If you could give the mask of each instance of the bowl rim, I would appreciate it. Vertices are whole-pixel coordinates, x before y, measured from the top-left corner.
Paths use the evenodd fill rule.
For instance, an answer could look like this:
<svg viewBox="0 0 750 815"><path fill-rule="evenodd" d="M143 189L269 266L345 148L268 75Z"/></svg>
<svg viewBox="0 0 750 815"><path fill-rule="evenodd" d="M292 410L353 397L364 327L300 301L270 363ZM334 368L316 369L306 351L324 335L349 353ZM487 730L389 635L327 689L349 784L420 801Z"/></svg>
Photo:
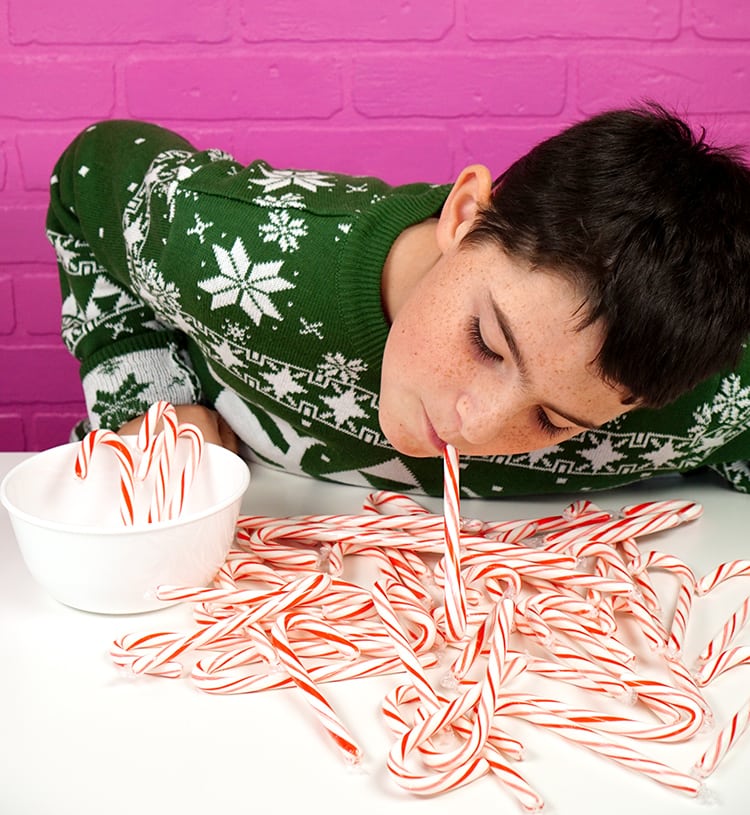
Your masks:
<svg viewBox="0 0 750 815"><path fill-rule="evenodd" d="M72 442L40 451L24 459L12 467L0 482L0 501L12 519L16 518L36 527L61 532L92 536L100 536L104 533L115 536L124 536L153 531L163 528L176 528L205 518L223 510L242 497L248 488L251 478L249 465L240 456L221 446L206 442L206 447L214 448L220 456L230 456L242 464L240 485L227 498L200 511L180 515L176 518L152 522L141 521L129 526L95 526L61 522L38 517L17 507L8 494L8 485L18 472L28 466L40 456L68 447L77 447L81 442Z"/></svg>

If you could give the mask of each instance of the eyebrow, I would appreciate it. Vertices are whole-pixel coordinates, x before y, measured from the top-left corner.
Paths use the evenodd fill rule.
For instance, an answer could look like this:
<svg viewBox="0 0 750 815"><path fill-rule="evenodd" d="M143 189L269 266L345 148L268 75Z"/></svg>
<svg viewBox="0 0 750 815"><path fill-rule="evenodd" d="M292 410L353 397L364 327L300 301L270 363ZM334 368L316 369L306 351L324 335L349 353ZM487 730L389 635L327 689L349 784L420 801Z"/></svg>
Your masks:
<svg viewBox="0 0 750 815"><path fill-rule="evenodd" d="M528 367L524 359L513 331L505 313L490 293L490 300L497 324L504 338L514 362L518 369L523 383L528 383L529 379ZM574 425L595 431L599 427L597 423L574 416L550 404L542 406Z"/></svg>

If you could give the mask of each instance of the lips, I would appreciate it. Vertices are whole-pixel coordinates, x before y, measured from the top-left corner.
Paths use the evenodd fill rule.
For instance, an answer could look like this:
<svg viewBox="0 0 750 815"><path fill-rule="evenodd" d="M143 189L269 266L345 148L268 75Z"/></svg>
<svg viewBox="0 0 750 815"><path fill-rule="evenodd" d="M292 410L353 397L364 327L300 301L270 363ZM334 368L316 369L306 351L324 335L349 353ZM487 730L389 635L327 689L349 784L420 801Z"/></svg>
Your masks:
<svg viewBox="0 0 750 815"><path fill-rule="evenodd" d="M425 410L425 418L428 437L432 445L442 454L442 453L446 446L446 442L438 435Z"/></svg>

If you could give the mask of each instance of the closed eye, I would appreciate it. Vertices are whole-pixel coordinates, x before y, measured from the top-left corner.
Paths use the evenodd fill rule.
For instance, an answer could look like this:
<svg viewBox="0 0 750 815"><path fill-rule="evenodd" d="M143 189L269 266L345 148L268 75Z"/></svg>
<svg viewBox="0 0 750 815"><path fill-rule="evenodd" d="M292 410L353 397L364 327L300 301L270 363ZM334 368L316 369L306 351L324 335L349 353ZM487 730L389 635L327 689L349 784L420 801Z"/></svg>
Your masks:
<svg viewBox="0 0 750 815"><path fill-rule="evenodd" d="M473 316L470 321L469 328L469 335L471 343L477 353L481 358L496 362L503 361L504 357L493 350L485 342L481 332L480 321L478 316Z"/></svg>
<svg viewBox="0 0 750 815"><path fill-rule="evenodd" d="M552 423L547 414L542 407L537 407L536 412L537 424L544 434L552 438L558 438L561 434L566 433L573 429L569 426L565 427L558 426Z"/></svg>

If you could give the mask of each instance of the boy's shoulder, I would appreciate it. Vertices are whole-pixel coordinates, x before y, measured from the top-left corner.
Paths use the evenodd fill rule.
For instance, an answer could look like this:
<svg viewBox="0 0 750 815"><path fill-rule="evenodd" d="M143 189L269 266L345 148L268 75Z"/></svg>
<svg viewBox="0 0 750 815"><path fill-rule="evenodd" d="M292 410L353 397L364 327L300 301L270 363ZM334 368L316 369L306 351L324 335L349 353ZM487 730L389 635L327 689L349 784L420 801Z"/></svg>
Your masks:
<svg viewBox="0 0 750 815"><path fill-rule="evenodd" d="M224 153L219 160L201 162L196 153L196 158L202 166L181 184L182 189L204 194L223 196L265 208L310 210L321 214L366 209L384 198L408 196L433 195L435 189L444 186L426 183L415 183L395 186L374 176L358 176L324 170L277 167L260 158L244 166Z"/></svg>

